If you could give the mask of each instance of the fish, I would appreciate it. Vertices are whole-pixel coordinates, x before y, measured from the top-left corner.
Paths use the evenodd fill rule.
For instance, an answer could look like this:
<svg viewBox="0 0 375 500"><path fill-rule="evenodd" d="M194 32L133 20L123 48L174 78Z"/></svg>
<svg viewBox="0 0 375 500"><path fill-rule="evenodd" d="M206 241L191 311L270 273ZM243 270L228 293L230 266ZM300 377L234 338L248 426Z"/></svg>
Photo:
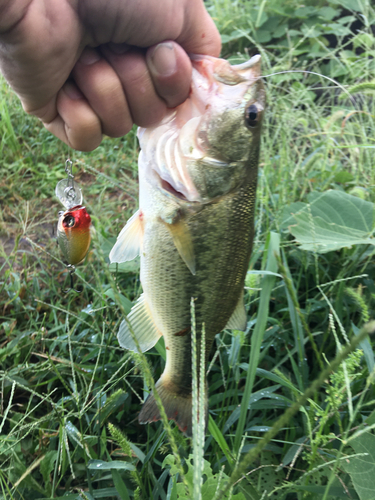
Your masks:
<svg viewBox="0 0 375 500"><path fill-rule="evenodd" d="M139 210L127 221L110 253L110 261L119 263L131 260L140 254L140 276L143 292L121 324L118 333L119 344L124 348L138 352L131 333L132 328L142 351L148 351L163 335L166 349L166 363L164 371L155 386L164 406L168 419L174 420L185 435L192 436L192 378L190 301L194 298L197 336L197 367L200 363L201 329L205 327L205 361L206 367L215 336L226 328L246 330L247 316L244 304L244 280L249 264L252 248L261 127L266 101L265 92L261 77L261 57L257 55L241 65L232 65L226 60L207 56L191 55L193 69L190 95L184 103L170 111L160 123L152 127L137 129L141 150L139 156ZM160 420L160 414L152 392L141 409L138 420L142 424ZM208 404L206 399L205 410L206 426L208 417Z"/></svg>
<svg viewBox="0 0 375 500"><path fill-rule="evenodd" d="M91 218L84 206L77 205L59 213L57 228L57 239L62 255L69 266L74 266L80 263L85 257L90 247L92 226L91 222Z"/></svg>

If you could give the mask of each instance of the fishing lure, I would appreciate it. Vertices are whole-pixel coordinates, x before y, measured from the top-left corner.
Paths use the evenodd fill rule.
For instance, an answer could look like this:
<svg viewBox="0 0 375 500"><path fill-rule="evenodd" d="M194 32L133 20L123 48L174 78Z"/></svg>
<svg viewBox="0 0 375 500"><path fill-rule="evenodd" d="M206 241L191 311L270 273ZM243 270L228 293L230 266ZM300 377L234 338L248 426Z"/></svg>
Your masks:
<svg viewBox="0 0 375 500"><path fill-rule="evenodd" d="M73 284L73 275L75 271L75 266L83 260L88 252L91 240L91 218L85 207L81 205L82 201L82 191L74 181L74 177L72 173L72 161L68 158L65 165L65 171L68 177L60 181L57 185L55 191L56 195L65 208L65 211L60 211L57 226L57 240L61 251L69 269L70 275L70 288L66 292L73 290L77 292L83 291L74 289Z"/></svg>

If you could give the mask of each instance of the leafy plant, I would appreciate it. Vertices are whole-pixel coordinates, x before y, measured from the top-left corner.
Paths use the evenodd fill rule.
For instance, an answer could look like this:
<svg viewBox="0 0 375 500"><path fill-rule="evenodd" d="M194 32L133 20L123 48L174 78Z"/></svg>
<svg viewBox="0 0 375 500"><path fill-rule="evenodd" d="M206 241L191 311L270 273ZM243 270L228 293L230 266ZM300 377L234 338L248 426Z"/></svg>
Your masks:
<svg viewBox="0 0 375 500"><path fill-rule="evenodd" d="M288 227L290 231L304 250L314 251L320 253L325 253L354 245L363 244L375 245L375 240L372 236L374 225L374 204L357 197L338 191L331 190L323 193L309 193L308 198L308 203L297 202L285 208L281 227Z"/></svg>

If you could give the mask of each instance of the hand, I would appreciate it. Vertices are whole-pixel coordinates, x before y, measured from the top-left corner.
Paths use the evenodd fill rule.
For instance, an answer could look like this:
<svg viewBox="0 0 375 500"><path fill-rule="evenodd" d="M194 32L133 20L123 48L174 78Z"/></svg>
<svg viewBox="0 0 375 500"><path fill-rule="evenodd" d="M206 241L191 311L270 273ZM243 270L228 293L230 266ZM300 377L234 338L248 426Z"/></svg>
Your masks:
<svg viewBox="0 0 375 500"><path fill-rule="evenodd" d="M167 108L181 104L188 96L191 78L191 64L186 52L219 56L221 39L201 0L51 0L0 0L0 69L21 100L25 111L40 118L48 130L75 149L90 151L100 144L103 133L112 137L118 137L127 133L134 123L141 126L150 126L163 118Z"/></svg>

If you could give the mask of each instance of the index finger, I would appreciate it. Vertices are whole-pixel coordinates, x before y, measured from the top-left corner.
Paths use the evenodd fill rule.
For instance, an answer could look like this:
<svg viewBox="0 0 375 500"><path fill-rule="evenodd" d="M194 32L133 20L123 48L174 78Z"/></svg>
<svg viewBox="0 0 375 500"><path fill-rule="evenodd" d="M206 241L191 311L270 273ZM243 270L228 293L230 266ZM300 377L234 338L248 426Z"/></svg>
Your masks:
<svg viewBox="0 0 375 500"><path fill-rule="evenodd" d="M153 0L139 0L135 1L113 0L109 3L102 0L82 0L77 4L79 16L89 34L89 45L96 46L112 42L117 44L124 43L140 47L150 47L166 40L173 40L180 44L186 52L209 55L217 57L220 53L221 47L221 39L215 24L207 12L202 0L161 0L157 3Z"/></svg>

